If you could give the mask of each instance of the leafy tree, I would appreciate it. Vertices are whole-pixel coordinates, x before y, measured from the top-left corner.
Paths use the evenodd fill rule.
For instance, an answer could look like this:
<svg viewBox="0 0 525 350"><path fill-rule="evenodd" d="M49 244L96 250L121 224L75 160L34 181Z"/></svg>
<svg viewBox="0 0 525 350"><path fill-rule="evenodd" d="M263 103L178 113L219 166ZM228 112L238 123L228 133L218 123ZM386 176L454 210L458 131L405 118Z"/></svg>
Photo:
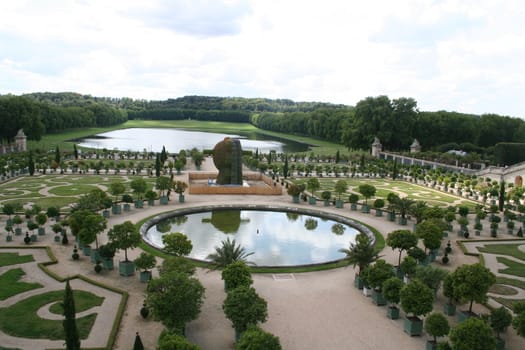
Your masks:
<svg viewBox="0 0 525 350"><path fill-rule="evenodd" d="M400 299L400 290L404 287L404 283L400 279L396 277L391 277L383 282L382 289L382 293L385 299L389 302L395 305L399 303Z"/></svg>
<svg viewBox="0 0 525 350"><path fill-rule="evenodd" d="M349 263L353 265L354 269L358 265L358 270L357 274L359 275L367 266L375 261L380 257L374 246L373 242L369 236L363 233L359 233L355 239L355 243L350 243L349 249L343 248L338 250L346 255L345 259L347 259Z"/></svg>
<svg viewBox="0 0 525 350"><path fill-rule="evenodd" d="M415 277L425 284L435 292L433 293L437 293L440 287L443 280L444 280L448 273L446 270L437 267L429 266L417 266L416 271Z"/></svg>
<svg viewBox="0 0 525 350"><path fill-rule="evenodd" d="M376 188L373 186L369 184L361 184L360 186L359 184L358 191L361 195L362 194L365 199L365 205L367 205L367 200L375 195L376 191Z"/></svg>
<svg viewBox="0 0 525 350"><path fill-rule="evenodd" d="M280 343L279 338L270 333L266 332L260 328L252 325L243 333L239 340L235 345L235 350L281 350L282 348Z"/></svg>
<svg viewBox="0 0 525 350"><path fill-rule="evenodd" d="M525 302L519 302L514 304L514 310L516 314L512 322L512 326L521 337L525 337Z"/></svg>
<svg viewBox="0 0 525 350"><path fill-rule="evenodd" d="M200 350L200 347L189 342L184 336L174 333L163 331L159 338L157 350Z"/></svg>
<svg viewBox="0 0 525 350"><path fill-rule="evenodd" d="M185 234L178 232L167 234L162 236L162 241L164 246L163 250L170 254L177 256L184 256L190 254L193 246L191 241Z"/></svg>
<svg viewBox="0 0 525 350"><path fill-rule="evenodd" d="M257 294L254 288L246 286L241 286L228 292L227 296L223 304L223 309L226 316L232 323L234 328L238 333L242 333L251 325L257 325L258 322L265 322L267 318L267 302Z"/></svg>
<svg viewBox="0 0 525 350"><path fill-rule="evenodd" d="M141 199L141 195L145 193L147 189L147 182L142 178L136 178L130 182L130 186L133 191L133 192L137 194L137 199Z"/></svg>
<svg viewBox="0 0 525 350"><path fill-rule="evenodd" d="M468 318L467 320L457 325L450 331L449 338L452 344L454 350L470 350L474 349L479 350L494 350L496 345L494 336L491 328L486 322L478 318Z"/></svg>
<svg viewBox="0 0 525 350"><path fill-rule="evenodd" d="M438 223L441 221L434 219L428 219L419 224L416 228L416 235L423 240L424 245L426 250L432 250L437 249L440 247L443 236L443 227Z"/></svg>
<svg viewBox="0 0 525 350"><path fill-rule="evenodd" d="M172 187L172 181L169 177L163 176L158 176L156 182L156 188L160 191L160 195L162 196L166 193L164 192L168 190Z"/></svg>
<svg viewBox="0 0 525 350"><path fill-rule="evenodd" d="M310 178L307 182L307 187L313 197L315 195L314 192L318 190L320 187L320 183L318 179L316 178Z"/></svg>
<svg viewBox="0 0 525 350"><path fill-rule="evenodd" d="M492 310L489 319L490 325L496 333L496 337L500 339L500 333L505 332L507 328L511 325L512 321L512 315L506 308L502 306L502 307Z"/></svg>
<svg viewBox="0 0 525 350"><path fill-rule="evenodd" d="M59 209L56 207L52 206L47 208L46 214L48 218L55 218L55 220L59 217L60 213Z"/></svg>
<svg viewBox="0 0 525 350"><path fill-rule="evenodd" d="M239 245L237 245L235 239L231 240L230 241L229 237L224 241L222 241L220 247L215 247L215 252L208 255L206 260L210 260L210 268L214 269L223 268L232 263L238 261L249 262L246 260L249 256L254 254L254 252L246 252L245 248Z"/></svg>
<svg viewBox="0 0 525 350"><path fill-rule="evenodd" d="M250 286L253 282L249 268L244 261L237 261L228 265L222 270L221 275L222 279L224 280L225 290L229 291L236 288L240 286Z"/></svg>
<svg viewBox="0 0 525 350"><path fill-rule="evenodd" d="M496 279L493 273L488 269L478 263L479 264L463 265L459 267L451 274L455 299L462 301L468 301L470 304L468 312L472 312L473 302L484 303L487 299L487 293L490 287L495 283Z"/></svg>
<svg viewBox="0 0 525 350"><path fill-rule="evenodd" d="M417 317L424 315L432 311L433 305L433 291L425 284L417 279L414 279L409 283L402 288L400 292L400 298L402 309L408 314L410 313Z"/></svg>
<svg viewBox="0 0 525 350"><path fill-rule="evenodd" d="M80 339L76 323L76 319L75 302L73 297L73 293L69 283L69 279L67 279L66 282L64 297L62 304L63 308L63 314L65 318L63 321L63 325L65 336L66 350L80 350Z"/></svg>
<svg viewBox="0 0 525 350"><path fill-rule="evenodd" d="M116 249L120 249L124 250L125 256L125 261L128 262L127 249L134 248L138 246L141 240L141 236L140 233L134 224L130 221L125 221L124 223L115 225L109 230L108 234L108 238L110 242Z"/></svg>
<svg viewBox="0 0 525 350"><path fill-rule="evenodd" d="M408 255L404 257L402 262L400 263L399 267L404 274L406 276L410 278L414 276L418 262L415 258L409 255Z"/></svg>
<svg viewBox="0 0 525 350"><path fill-rule="evenodd" d="M418 242L418 237L414 233L409 230L396 230L391 232L387 235L386 244L392 248L392 250L397 249L399 250L398 263L399 267L401 263L401 258L402 252L416 246Z"/></svg>
<svg viewBox="0 0 525 350"><path fill-rule="evenodd" d="M35 216L35 219L39 226L42 227L47 221L47 215L45 213L41 212Z"/></svg>
<svg viewBox="0 0 525 350"><path fill-rule="evenodd" d="M341 199L341 195L347 191L348 189L348 185L346 181L344 180L338 180L335 185L334 190L338 195L338 199L340 200Z"/></svg>
<svg viewBox="0 0 525 350"><path fill-rule="evenodd" d="M156 266L156 259L154 255L146 252L141 252L141 253L138 258L137 257L134 261L136 268L145 271L147 271L151 269Z"/></svg>
<svg viewBox="0 0 525 350"><path fill-rule="evenodd" d="M162 264L159 268L159 275L169 274L171 272L180 272L189 275L189 276L194 275L196 268L193 262L189 260L182 257L172 257L170 256L163 260Z"/></svg>
<svg viewBox="0 0 525 350"><path fill-rule="evenodd" d="M113 202L117 203L118 201L119 196L125 192L126 188L126 186L121 182L113 182L109 184L109 191L114 197L115 195L115 201Z"/></svg>
<svg viewBox="0 0 525 350"><path fill-rule="evenodd" d="M171 272L152 279L147 286L147 297L146 301L152 311L154 318L162 322L170 331L181 332L184 330L186 323L195 319L199 314L204 298L204 288L196 278L190 277L186 274L178 272Z"/></svg>
<svg viewBox="0 0 525 350"><path fill-rule="evenodd" d="M71 228L73 235L77 236L82 243L87 244L96 243L96 247L98 250L98 241L97 237L99 233L105 230L107 224L107 220L102 216L91 211L87 209L77 210L78 211L73 212L69 218L69 224Z"/></svg>
<svg viewBox="0 0 525 350"><path fill-rule="evenodd" d="M110 208L112 204L112 200L107 196L106 192L103 191L97 188L91 191L87 194L80 197L78 201L73 210L73 211L78 210L86 209L95 212L106 208Z"/></svg>
<svg viewBox="0 0 525 350"><path fill-rule="evenodd" d="M15 212L15 207L13 204L9 203L4 203L2 209L3 212L6 216L7 214L10 220L11 218L11 214L12 216Z"/></svg>
<svg viewBox="0 0 525 350"><path fill-rule="evenodd" d="M375 264L371 265L366 268L367 272L367 279L369 286L377 290L381 290L384 282L395 275L393 271L393 266L382 259L380 259L375 262Z"/></svg>
<svg viewBox="0 0 525 350"><path fill-rule="evenodd" d="M434 312L427 316L424 322L424 326L425 330L429 335L433 337L433 342L436 343L437 341L437 337L442 337L448 335L450 330L450 326L447 318L441 313Z"/></svg>

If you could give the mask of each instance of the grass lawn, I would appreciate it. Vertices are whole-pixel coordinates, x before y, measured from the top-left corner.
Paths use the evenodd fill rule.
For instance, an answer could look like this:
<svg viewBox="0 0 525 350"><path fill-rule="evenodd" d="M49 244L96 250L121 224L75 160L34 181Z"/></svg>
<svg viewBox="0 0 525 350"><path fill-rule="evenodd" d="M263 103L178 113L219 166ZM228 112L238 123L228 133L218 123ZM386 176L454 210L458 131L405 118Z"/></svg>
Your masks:
<svg viewBox="0 0 525 350"><path fill-rule="evenodd" d="M494 297L493 299L504 306L512 310L514 310L514 305L518 303L519 302L524 301L522 300L511 299L499 297Z"/></svg>
<svg viewBox="0 0 525 350"><path fill-rule="evenodd" d="M44 135L40 141L29 141L28 144L29 149L35 149L54 150L57 146L63 151L72 151L74 143L67 140L75 139L114 130L129 128L175 128L199 131L206 131L220 133L248 133L255 132L290 140L309 144L315 146L315 153L321 155L335 155L338 149L342 152L347 148L343 145L306 137L275 132L259 129L248 123L236 123L190 120L162 121L154 120L130 120L122 124L105 128L91 128L77 129L55 134L50 134Z"/></svg>
<svg viewBox="0 0 525 350"><path fill-rule="evenodd" d="M33 255L20 255L17 253L0 253L0 267L17 264L20 264L34 261Z"/></svg>
<svg viewBox="0 0 525 350"><path fill-rule="evenodd" d="M489 292L492 293L502 295L516 295L518 292L513 288L511 288L502 284L494 284L494 285L490 287Z"/></svg>
<svg viewBox="0 0 525 350"><path fill-rule="evenodd" d="M496 258L498 262L503 264L507 266L507 268L498 270L499 272L511 275L513 275L521 277L525 277L525 264L519 263L513 260L503 257L499 256Z"/></svg>
<svg viewBox="0 0 525 350"><path fill-rule="evenodd" d="M55 340L64 339L64 333L62 320L53 320L43 319L37 316L36 311L47 304L63 300L64 291L55 291L37 295L23 300L9 307L0 309L0 329L7 334L12 336L37 339L39 338ZM86 309L96 306L101 305L103 299L91 293L83 291L73 291L76 306L81 304ZM81 339L87 338L97 316L97 314L92 314L87 316L76 319L79 335Z"/></svg>
<svg viewBox="0 0 525 350"><path fill-rule="evenodd" d="M31 290L43 287L40 283L31 283L18 281L26 274L21 268L15 268L7 271L0 276L0 300L4 300L14 295L25 292Z"/></svg>
<svg viewBox="0 0 525 350"><path fill-rule="evenodd" d="M380 198L386 200L388 194L393 192L403 197L407 197L417 201L425 201L428 206L432 206L447 207L462 198L456 196L447 194L439 191L417 185L412 183L400 181L394 181L387 179L365 178L328 178L318 178L321 186L319 190L315 192L316 196L320 197L323 191L332 191L332 200L339 196L334 191L334 187L337 181L342 180L346 181L349 188L347 192L342 194L342 200L348 200L349 193L356 193L359 197L359 202L364 201L364 197L358 193L359 185L366 183L376 187L376 195L368 200L368 204L372 205L375 199ZM292 180L293 183L306 185L308 178L300 178ZM472 210L475 206L475 202L462 200L463 204L469 206Z"/></svg>
<svg viewBox="0 0 525 350"><path fill-rule="evenodd" d="M519 246L524 244L521 243L517 244L489 244L482 247L477 247L480 252L492 254L497 254L511 256L518 259L525 261L525 252L519 249Z"/></svg>
<svg viewBox="0 0 525 350"><path fill-rule="evenodd" d="M501 284L508 285L520 288L524 290L525 290L525 281L504 277L499 276L497 277L496 278L496 282L497 284Z"/></svg>
<svg viewBox="0 0 525 350"><path fill-rule="evenodd" d="M124 182L127 188L126 193L133 195L128 183L136 177L121 175L91 175L87 176L65 175L43 175L36 177L20 177L18 180L0 184L0 201L3 203L19 203L23 204L30 202L36 204L45 209L51 206L66 209L68 205L77 202L79 196L83 195L96 188L96 185L108 187L111 182ZM155 178L147 178L148 189L152 189L155 182ZM50 196L41 195L40 192L47 185Z"/></svg>

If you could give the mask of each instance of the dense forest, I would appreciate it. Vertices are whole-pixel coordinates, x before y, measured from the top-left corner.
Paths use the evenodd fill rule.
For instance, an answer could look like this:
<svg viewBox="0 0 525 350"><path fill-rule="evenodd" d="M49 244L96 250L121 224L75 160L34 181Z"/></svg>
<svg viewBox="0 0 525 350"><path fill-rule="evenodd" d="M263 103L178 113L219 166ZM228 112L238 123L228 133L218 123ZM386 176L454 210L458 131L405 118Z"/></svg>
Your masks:
<svg viewBox="0 0 525 350"><path fill-rule="evenodd" d="M23 128L30 139L38 139L45 133L52 133L67 129L87 127L116 125L130 119L174 120L188 119L251 123L261 129L313 137L339 143L350 149L368 149L374 137L379 137L385 149L393 151L407 151L414 138L419 139L424 151L443 152L452 149L459 149L480 154L493 153L496 145L502 143L506 145L525 143L525 120L493 114L476 115L444 111L419 111L416 101L412 98L391 99L386 96L368 97L351 106L312 102L296 102L285 99L191 96L159 101L153 101L119 98L95 97L73 93L34 93L21 96L5 95L0 97L0 138L4 140L12 139L19 128Z"/></svg>
<svg viewBox="0 0 525 350"><path fill-rule="evenodd" d="M71 93L58 94L42 93L29 94L31 95L18 96L8 95L0 96L0 132L0 140L11 141L19 129L23 129L29 139L39 140L44 133L53 133L68 129L100 126L101 127L115 125L127 121L127 111L119 106L104 99L93 98Z"/></svg>

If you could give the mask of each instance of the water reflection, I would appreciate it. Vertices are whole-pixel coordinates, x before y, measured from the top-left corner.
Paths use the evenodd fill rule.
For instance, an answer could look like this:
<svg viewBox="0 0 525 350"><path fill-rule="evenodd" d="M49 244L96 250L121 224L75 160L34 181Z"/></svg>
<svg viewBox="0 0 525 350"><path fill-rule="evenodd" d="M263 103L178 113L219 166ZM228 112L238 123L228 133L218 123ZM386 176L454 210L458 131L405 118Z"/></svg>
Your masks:
<svg viewBox="0 0 525 350"><path fill-rule="evenodd" d="M183 149L187 150L194 148L201 150L206 149L213 149L214 145L226 137L237 137L241 138L241 145L244 150L254 151L258 149L262 153L267 153L271 151L275 151L279 153L286 152L305 152L309 148L307 144L282 139L263 134L253 133L245 134L239 133L239 135L184 130L171 128L128 128L103 133L99 134L79 140L79 145L87 148L130 151L142 152L144 150L152 152L160 152L164 145L168 152L178 152Z"/></svg>
<svg viewBox="0 0 525 350"><path fill-rule="evenodd" d="M186 215L187 219L177 223L173 220L168 220L170 227L169 232L182 232L190 238L193 244L193 250L189 257L203 260L231 234L235 234L235 240L248 251L256 252L249 259L255 263L263 266L296 265L327 262L343 258L344 254L339 252L339 248L347 248L350 242L354 242L358 231L352 227L330 220L322 220L318 217L297 213L248 210L220 210ZM147 232L145 237L153 246L162 247L162 235L166 233L158 230L158 225L154 225Z"/></svg>

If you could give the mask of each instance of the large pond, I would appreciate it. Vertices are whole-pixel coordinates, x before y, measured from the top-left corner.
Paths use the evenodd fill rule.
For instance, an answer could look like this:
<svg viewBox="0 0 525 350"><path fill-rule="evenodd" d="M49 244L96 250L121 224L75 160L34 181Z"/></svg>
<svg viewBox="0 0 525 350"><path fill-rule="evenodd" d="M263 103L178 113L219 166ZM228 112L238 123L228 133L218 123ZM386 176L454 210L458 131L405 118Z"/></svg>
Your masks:
<svg viewBox="0 0 525 350"><path fill-rule="evenodd" d="M134 151L141 152L145 150L149 152L161 152L163 145L168 152L177 152L194 148L201 150L206 149L212 149L216 144L227 136L240 138L243 150L249 150L253 151L258 150L263 153L267 153L270 151L275 151L279 153L304 152L309 149L309 145L306 144L278 138L263 134L258 133L236 134L229 134L193 131L169 128L127 128L103 133L78 140L80 146L89 148L128 151Z"/></svg>
<svg viewBox="0 0 525 350"><path fill-rule="evenodd" d="M160 249L163 248L162 235L174 232L181 232L187 235L193 244L193 249L189 257L206 261L209 254L215 252L215 247L219 247L222 241L228 238L233 239L248 252L254 252L248 260L260 266L292 266L324 263L344 258L345 254L337 251L341 248L348 248L350 243L355 241L355 236L360 232L342 218L342 220L328 219L316 215L304 214L294 211L288 212L282 211L226 209L222 208L218 210L213 210L163 218L148 228L148 224L143 229L147 228L143 235L144 240L151 245Z"/></svg>

